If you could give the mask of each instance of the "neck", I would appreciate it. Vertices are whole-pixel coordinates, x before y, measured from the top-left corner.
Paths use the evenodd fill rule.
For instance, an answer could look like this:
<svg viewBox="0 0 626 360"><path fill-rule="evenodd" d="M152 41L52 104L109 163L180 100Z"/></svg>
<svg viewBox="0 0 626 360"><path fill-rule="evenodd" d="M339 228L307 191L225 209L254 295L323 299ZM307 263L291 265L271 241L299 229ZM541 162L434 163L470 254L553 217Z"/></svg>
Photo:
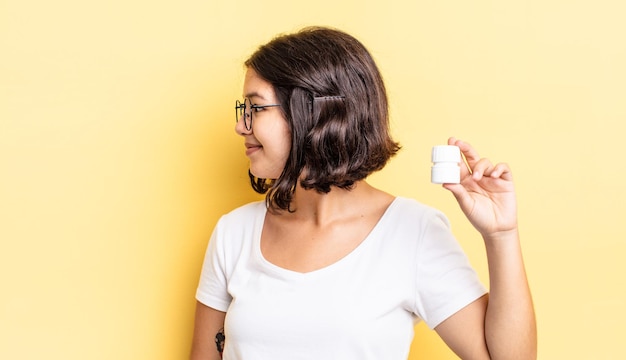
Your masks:
<svg viewBox="0 0 626 360"><path fill-rule="evenodd" d="M375 195L384 193L374 188L364 181L359 181L354 184L353 188L349 190L333 187L330 192L325 194L312 190L306 190L300 187L296 189L292 203L292 208L296 211L291 215L301 221L311 222L317 225L322 226L347 217L358 216L366 207L367 202Z"/></svg>

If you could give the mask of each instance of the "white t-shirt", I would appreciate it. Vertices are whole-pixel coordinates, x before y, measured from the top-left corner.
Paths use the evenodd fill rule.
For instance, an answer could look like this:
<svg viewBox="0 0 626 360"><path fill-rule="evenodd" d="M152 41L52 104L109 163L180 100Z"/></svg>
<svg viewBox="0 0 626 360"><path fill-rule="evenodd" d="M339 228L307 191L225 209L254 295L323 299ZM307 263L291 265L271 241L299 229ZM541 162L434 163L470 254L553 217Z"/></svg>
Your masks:
<svg viewBox="0 0 626 360"><path fill-rule="evenodd" d="M260 249L260 239L266 211L265 202L251 203L234 210L221 218L215 228L208 247L196 297L198 301L212 308L226 312L224 360L331 360L402 360L408 357L414 326L421 318L432 328L487 292L450 231L448 221L442 213L410 199L398 197L394 200L366 239L354 250L336 263L310 273L299 273L276 266L263 258Z"/></svg>

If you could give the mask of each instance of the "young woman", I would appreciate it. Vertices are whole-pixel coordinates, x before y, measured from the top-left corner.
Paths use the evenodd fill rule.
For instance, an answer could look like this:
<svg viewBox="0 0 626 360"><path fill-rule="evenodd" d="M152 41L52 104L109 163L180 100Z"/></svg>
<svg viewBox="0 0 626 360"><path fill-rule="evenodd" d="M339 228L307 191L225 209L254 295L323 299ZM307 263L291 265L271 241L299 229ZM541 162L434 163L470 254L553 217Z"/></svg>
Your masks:
<svg viewBox="0 0 626 360"><path fill-rule="evenodd" d="M242 136L250 166L251 185L257 192L266 193L266 201L247 204L220 218L210 240L197 293L197 306L191 359L293 360L297 359L386 360L407 359L416 321L425 320L462 359L531 359L536 357L535 317L521 253L517 225L515 196L510 167L481 159L471 145L451 137L447 143L459 146L466 160L461 183L443 185L454 194L466 216L484 238L489 266L490 290L486 291L451 233L445 215L414 200L394 196L368 185L366 176L382 168L400 147L389 135L387 99L383 81L371 55L360 42L348 34L328 28L308 28L294 34L283 35L260 47L248 60L242 102L236 101L236 132Z"/></svg>

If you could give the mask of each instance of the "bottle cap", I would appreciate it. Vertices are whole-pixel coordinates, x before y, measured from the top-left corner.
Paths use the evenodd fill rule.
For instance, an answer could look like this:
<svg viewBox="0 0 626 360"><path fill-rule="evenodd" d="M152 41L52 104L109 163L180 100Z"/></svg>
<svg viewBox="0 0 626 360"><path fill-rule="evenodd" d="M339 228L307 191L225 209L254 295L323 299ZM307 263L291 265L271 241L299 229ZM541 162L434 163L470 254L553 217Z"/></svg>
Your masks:
<svg viewBox="0 0 626 360"><path fill-rule="evenodd" d="M461 157L460 150L458 146L450 145L443 145L439 146L434 146L432 149L432 163L445 162L450 162L461 163Z"/></svg>

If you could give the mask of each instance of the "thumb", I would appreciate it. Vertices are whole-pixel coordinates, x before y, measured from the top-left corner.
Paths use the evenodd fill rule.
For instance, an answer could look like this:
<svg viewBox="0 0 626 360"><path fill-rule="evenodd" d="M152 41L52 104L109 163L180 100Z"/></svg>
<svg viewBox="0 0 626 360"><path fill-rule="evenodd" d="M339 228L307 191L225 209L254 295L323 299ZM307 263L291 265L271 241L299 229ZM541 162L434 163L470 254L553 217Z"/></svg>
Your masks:
<svg viewBox="0 0 626 360"><path fill-rule="evenodd" d="M471 209L469 209L471 202L471 197L464 186L460 184L443 184L443 187L452 193L461 207L462 211L466 212Z"/></svg>

